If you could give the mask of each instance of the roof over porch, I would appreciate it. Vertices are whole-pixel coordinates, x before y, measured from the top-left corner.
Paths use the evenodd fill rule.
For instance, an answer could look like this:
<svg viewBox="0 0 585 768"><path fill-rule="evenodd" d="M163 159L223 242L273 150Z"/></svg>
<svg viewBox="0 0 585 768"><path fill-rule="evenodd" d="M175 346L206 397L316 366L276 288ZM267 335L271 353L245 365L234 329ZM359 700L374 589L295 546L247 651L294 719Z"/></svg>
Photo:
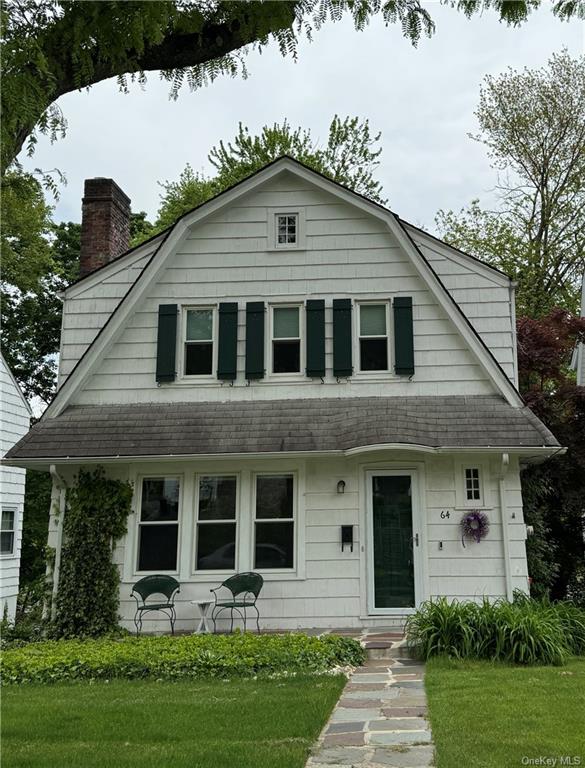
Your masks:
<svg viewBox="0 0 585 768"><path fill-rule="evenodd" d="M57 417L40 421L6 455L7 463L25 465L73 460L249 454L307 453L352 453L370 447L415 447L422 450L521 449L528 455L532 449L550 454L561 448L553 435L528 408L514 408L498 396L445 396L439 397L366 397L265 400L242 402L217 402L69 407Z"/></svg>

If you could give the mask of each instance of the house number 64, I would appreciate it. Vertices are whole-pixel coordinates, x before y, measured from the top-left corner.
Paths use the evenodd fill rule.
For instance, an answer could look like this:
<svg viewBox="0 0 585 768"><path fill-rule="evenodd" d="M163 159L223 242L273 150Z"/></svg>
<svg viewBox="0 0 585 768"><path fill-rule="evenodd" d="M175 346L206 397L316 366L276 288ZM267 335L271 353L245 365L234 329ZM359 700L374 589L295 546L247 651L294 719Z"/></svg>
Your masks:
<svg viewBox="0 0 585 768"><path fill-rule="evenodd" d="M445 510L442 510L440 514L441 519L449 519L450 517L450 512Z"/></svg>

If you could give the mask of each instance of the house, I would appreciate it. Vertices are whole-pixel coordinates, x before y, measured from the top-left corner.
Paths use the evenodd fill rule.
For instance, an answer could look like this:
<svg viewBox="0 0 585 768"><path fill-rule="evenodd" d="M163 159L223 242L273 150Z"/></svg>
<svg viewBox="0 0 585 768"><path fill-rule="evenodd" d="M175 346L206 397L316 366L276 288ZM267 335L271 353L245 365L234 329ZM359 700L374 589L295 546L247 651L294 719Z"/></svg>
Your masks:
<svg viewBox="0 0 585 768"><path fill-rule="evenodd" d="M578 386L585 386L585 344L579 343L575 348L571 363L572 369L576 371L576 381ZM582 280L581 307L580 316L585 319L585 271Z"/></svg>
<svg viewBox="0 0 585 768"><path fill-rule="evenodd" d="M18 592L25 483L25 469L14 466L0 466L0 503L1 513L0 536L0 619L6 614L9 621L14 619ZM0 449L2 457L19 440L28 432L30 425L31 410L5 360L0 353Z"/></svg>
<svg viewBox="0 0 585 768"><path fill-rule="evenodd" d="M130 201L111 179L87 180L83 205L81 278L65 291L58 393L41 420L7 456L11 464L52 471L54 483L49 543L56 548L55 575L58 579L61 528L67 490L80 466L103 465L112 476L131 480L135 497L127 535L113 553L121 574L120 611L125 626L132 626L131 585L145 573L169 573L180 579L177 628L194 629L196 619L191 600L208 598L209 590L235 571L258 570L266 579L260 602L263 626L275 628L348 627L400 624L416 605L435 595L464 599L512 597L514 590L528 590L520 473L524 463L543 460L562 449L547 428L526 408L518 392L515 345L514 285L506 275L405 222L396 215L285 156L180 218L170 229L120 256L128 242ZM489 534L479 542L462 538L461 519L469 510L483 510L490 523ZM152 630L168 628L150 613Z"/></svg>

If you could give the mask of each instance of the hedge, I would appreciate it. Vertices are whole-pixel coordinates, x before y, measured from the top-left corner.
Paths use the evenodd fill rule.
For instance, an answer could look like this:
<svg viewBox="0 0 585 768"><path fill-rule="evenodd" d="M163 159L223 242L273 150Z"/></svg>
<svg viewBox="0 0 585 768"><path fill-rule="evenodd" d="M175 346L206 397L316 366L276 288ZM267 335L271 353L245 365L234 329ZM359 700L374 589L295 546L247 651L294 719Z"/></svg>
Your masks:
<svg viewBox="0 0 585 768"><path fill-rule="evenodd" d="M562 664L572 655L585 655L585 611L568 602L553 603L517 596L514 602L499 600L491 602L486 599L481 603L452 601L442 598L425 603L407 620L406 631L408 644L415 655L425 660L437 655L444 655L460 659L483 659L523 664Z"/></svg>
<svg viewBox="0 0 585 768"><path fill-rule="evenodd" d="M300 634L274 635L238 634L231 635L198 635L89 640L62 640L33 643L4 651L2 655L2 677L4 684L19 683L48 683L70 680L94 680L152 678L159 679L240 677L281 673L324 673L336 667L360 665L364 658L364 651L358 642L350 638L331 635L317 637Z"/></svg>

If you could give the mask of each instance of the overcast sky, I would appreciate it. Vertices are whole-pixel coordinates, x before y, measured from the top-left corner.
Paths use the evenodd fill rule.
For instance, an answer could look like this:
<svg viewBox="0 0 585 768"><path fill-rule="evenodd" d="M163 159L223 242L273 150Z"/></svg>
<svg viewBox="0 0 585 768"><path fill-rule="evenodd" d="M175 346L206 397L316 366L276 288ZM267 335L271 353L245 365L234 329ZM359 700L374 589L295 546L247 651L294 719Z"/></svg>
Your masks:
<svg viewBox="0 0 585 768"><path fill-rule="evenodd" d="M68 122L67 137L52 145L42 137L32 161L24 160L25 167L58 168L68 177L55 211L55 219L79 221L84 178L96 176L113 177L132 199L132 209L145 211L154 219L160 196L159 180L175 180L188 162L197 170L209 170L207 151L220 140L233 138L240 120L255 133L263 126L288 118L291 124L310 128L314 138L325 140L332 115L368 117L373 131L381 130L383 151L378 174L391 208L406 219L432 231L434 214L440 208L459 208L475 197L490 200L495 180L482 147L466 136L477 128L474 115L481 81L486 74L497 74L510 66L516 68L543 66L552 52L567 48L574 56L584 52L585 24L577 21L562 23L555 19L546 3L524 26L514 29L498 23L493 13L467 20L463 15L433 2L428 3L438 28L433 38L422 40L417 49L401 36L399 25L386 28L377 20L365 31L357 34L349 21L324 26L311 43L301 42L297 64L290 58L282 58L275 46L247 57L248 80L223 78L193 94L185 88L176 102L168 100L169 87L153 72L145 89L134 87L129 95L120 94L114 80L101 83L87 92L70 94L59 101Z"/></svg>

